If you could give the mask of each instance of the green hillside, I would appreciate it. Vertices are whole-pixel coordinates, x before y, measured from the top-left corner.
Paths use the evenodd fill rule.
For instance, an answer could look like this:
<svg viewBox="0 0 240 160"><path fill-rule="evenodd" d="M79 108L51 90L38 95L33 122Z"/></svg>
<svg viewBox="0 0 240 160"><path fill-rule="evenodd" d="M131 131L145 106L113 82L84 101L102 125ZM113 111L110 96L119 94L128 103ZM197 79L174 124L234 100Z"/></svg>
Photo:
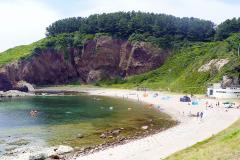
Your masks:
<svg viewBox="0 0 240 160"><path fill-rule="evenodd" d="M15 60L17 60L21 58L25 57L31 54L34 47L34 44L30 44L32 45L24 45L15 47L7 50L1 53L0 54L0 67L2 67L2 66Z"/></svg>
<svg viewBox="0 0 240 160"><path fill-rule="evenodd" d="M160 89L167 90L178 92L195 93L204 93L208 83L217 82L221 80L222 76L226 74L231 75L235 75L240 74L234 68L240 65L240 57L237 56L237 49L240 42L240 33L233 35L224 41L196 43L188 46L174 52L173 54L163 66L153 71L143 74L127 78L125 81L119 81L115 80L111 81L103 81L97 85L116 87L125 88L131 88L141 86L147 87L151 89L162 90ZM198 72L199 68L213 59L225 59L227 58L230 62L226 65L218 72L213 68L207 72Z"/></svg>
<svg viewBox="0 0 240 160"><path fill-rule="evenodd" d="M69 58L68 48L75 48L82 49L86 41L104 35L111 36L117 39L129 40L129 42L143 41L151 43L154 45L171 51L172 54L164 65L153 71L140 75L129 77L126 79L117 78L110 80L104 80L97 83L96 85L111 87L132 88L141 86L159 90L167 90L176 92L197 93L204 93L208 84L220 81L223 75L238 75L239 73L235 68L240 66L240 59L237 55L237 49L240 42L240 18L235 18L225 21L216 27L213 22L194 18L181 18L163 14L156 14L140 12L118 12L106 14L95 14L85 18L81 17L74 17L56 21L46 28L47 33L47 37L30 45L20 46L10 49L0 54L0 67L8 63L21 58L25 58L31 55L41 54L43 50L50 49L59 50L64 52L65 58ZM208 72L198 72L198 69L203 65L211 61L213 59L228 59L229 63L223 67L220 71L216 71L216 67L212 67Z"/></svg>
<svg viewBox="0 0 240 160"><path fill-rule="evenodd" d="M47 37L40 40L31 44L27 45L18 46L7 50L1 53L0 54L0 67L1 67L7 64L16 60L27 58L33 55L39 54L42 51L46 49L50 49L61 50L65 51L67 47L70 47L81 48L86 40L92 39L96 36L99 36L99 34L94 35L86 34L81 34L77 32L73 33L65 33L54 36Z"/></svg>
<svg viewBox="0 0 240 160"><path fill-rule="evenodd" d="M237 122L232 125L232 126L216 135L202 142L200 142L195 145L191 147L176 153L165 159L168 160L238 160L240 156L240 144L239 146L240 138L240 120L237 121Z"/></svg>

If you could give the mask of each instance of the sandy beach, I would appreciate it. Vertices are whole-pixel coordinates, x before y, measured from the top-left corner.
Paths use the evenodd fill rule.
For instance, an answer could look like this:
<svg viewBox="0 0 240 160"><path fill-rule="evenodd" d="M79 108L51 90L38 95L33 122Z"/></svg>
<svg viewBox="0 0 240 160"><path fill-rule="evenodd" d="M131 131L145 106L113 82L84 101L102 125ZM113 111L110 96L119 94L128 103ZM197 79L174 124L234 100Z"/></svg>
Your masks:
<svg viewBox="0 0 240 160"><path fill-rule="evenodd" d="M228 100L208 99L202 96L198 96L194 98L199 104L197 105L190 105L185 102L180 102L179 99L182 95L176 94L152 91L146 91L148 92L130 90L110 89L86 89L85 91L92 95L104 96L119 97L117 98L140 101L146 103L152 104L156 107L161 111L167 113L180 122L180 124L165 131L137 140L135 140L126 144L120 145L91 154L74 158L77 160L145 160L156 160L163 159L172 154L185 148L189 147L214 135L228 127L240 117L240 109L233 108L229 109L224 108L223 102ZM199 118L189 115L196 115L198 112L203 112L203 118ZM70 88L66 90L76 91L79 89ZM239 104L239 100L232 100L230 101ZM206 102L214 107L206 107ZM220 102L220 106L216 106L216 102Z"/></svg>

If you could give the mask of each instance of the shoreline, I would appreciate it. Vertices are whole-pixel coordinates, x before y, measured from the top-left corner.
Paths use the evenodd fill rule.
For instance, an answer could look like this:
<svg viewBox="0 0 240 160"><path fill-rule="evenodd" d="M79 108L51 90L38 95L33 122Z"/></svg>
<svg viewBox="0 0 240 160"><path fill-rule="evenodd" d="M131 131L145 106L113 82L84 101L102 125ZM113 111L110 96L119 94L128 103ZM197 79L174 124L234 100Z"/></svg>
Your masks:
<svg viewBox="0 0 240 160"><path fill-rule="evenodd" d="M53 87L38 89L37 92L43 92L50 93L54 92L58 93L62 92L77 93L82 93L94 96L103 96L119 98L124 100L139 101L143 103L150 104L161 111L171 116L174 121L181 122L170 128L156 132L150 132L149 134L140 136L139 137L118 142L104 146L88 148L86 152L76 151L72 154L66 157L67 160L93 160L97 159L106 160L126 160L124 159L133 160L143 160L151 158L151 160L163 159L176 152L191 146L208 138L215 134L216 134L228 127L238 119L240 118L240 110L231 108L226 112L226 108L222 107L205 108L205 102L207 101L211 104L216 104L217 101L223 102L226 100L209 99L198 95L195 99L199 102L199 106L193 106L186 103L179 102L179 99L183 94L154 91L147 91L147 97L144 91L140 91L121 89L72 87L64 86L66 87ZM201 111L205 114L202 119L194 117L196 113ZM238 104L240 104L240 100L232 100ZM158 93L156 97L154 95Z"/></svg>
<svg viewBox="0 0 240 160"><path fill-rule="evenodd" d="M147 91L148 97L143 96L144 92L140 91L116 89L106 89L102 88L92 89L72 87L64 87L63 90L72 91L84 91L90 95L103 96L107 96L121 98L125 97L129 100L139 100L140 95L140 101L150 104L160 105L160 110L168 114L176 120L180 122L178 125L161 132L139 139L131 141L125 144L121 144L83 156L77 156L70 159L83 160L92 160L96 159L107 160L122 160L126 159L131 160L143 160L151 158L151 160L157 160L165 158L176 152L191 146L208 138L216 134L225 129L239 119L240 115L240 110L232 108L226 110L223 106L219 107L207 108L205 106L205 102L215 105L218 101L222 104L226 100L210 99L202 97L196 97L199 103L199 106L190 106L186 103L179 102L179 98L184 95L165 92L151 91ZM202 120L188 115L189 114L195 114L200 111L204 113ZM158 93L158 97L164 97L169 96L171 99L165 100L158 98L152 96L156 93ZM239 104L239 100L230 100L236 102Z"/></svg>

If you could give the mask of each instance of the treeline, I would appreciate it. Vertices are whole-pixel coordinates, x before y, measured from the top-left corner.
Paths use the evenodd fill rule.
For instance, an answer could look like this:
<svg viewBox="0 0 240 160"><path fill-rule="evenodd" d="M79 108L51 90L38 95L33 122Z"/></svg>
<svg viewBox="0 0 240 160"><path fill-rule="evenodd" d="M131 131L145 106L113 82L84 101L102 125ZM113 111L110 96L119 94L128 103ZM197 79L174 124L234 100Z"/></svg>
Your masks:
<svg viewBox="0 0 240 160"><path fill-rule="evenodd" d="M196 41L209 41L213 39L215 32L214 28L214 24L210 21L201 20L196 18L180 18L169 15L138 12L120 12L104 14L95 14L85 18L78 17L70 18L59 20L50 25L47 29L47 36L51 36L63 33L69 33L79 31L83 34L107 33L113 36L122 38L126 39L135 34L142 34L146 37L151 36L158 38L163 42L168 41L177 41L181 40Z"/></svg>
<svg viewBox="0 0 240 160"><path fill-rule="evenodd" d="M238 18L234 18L230 20L229 19L220 24L217 28L215 38L217 40L221 40L225 39L231 35L233 33L235 33L240 32L240 18L236 19Z"/></svg>
<svg viewBox="0 0 240 160"><path fill-rule="evenodd" d="M69 33L78 32L81 34L87 34L106 33L112 36L124 39L137 40L143 40L153 42L158 45L162 47L169 48L178 43L187 41L194 42L198 42L218 40L222 40L226 38L233 33L240 32L240 18L236 19L228 20L216 27L213 22L199 19L195 18L180 18L169 15L163 14L158 14L138 12L120 12L104 14L95 14L85 18L80 17L76 17L59 20L50 25L47 29L46 36L52 36L64 33Z"/></svg>

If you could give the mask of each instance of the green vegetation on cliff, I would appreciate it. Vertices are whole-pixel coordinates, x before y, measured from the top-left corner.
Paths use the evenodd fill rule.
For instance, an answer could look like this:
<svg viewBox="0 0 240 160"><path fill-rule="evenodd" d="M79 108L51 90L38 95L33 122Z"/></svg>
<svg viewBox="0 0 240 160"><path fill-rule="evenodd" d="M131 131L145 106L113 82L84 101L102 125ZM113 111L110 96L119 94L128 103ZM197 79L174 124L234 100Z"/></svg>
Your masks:
<svg viewBox="0 0 240 160"><path fill-rule="evenodd" d="M98 34L94 35L88 34L80 34L78 31L74 33L67 34L65 33L54 36L51 36L40 40L31 44L27 45L18 46L7 50L1 53L0 54L0 67L1 67L16 60L23 59L39 54L44 50L49 49L53 49L59 51L65 51L66 49L67 48L72 47L81 49L86 41L94 38L101 35L107 35L105 34ZM66 56L67 58L67 54L66 52Z"/></svg>
<svg viewBox="0 0 240 160"><path fill-rule="evenodd" d="M176 153L165 159L167 160L235 160L239 159L240 155L240 144L239 146L240 138L240 120L237 121L237 122L232 125L232 126L216 135L202 142L200 142L191 147Z"/></svg>
<svg viewBox="0 0 240 160"><path fill-rule="evenodd" d="M1 53L0 54L0 67L2 67L2 66L11 62L15 60L17 60L21 58L23 58L30 55L31 54L33 49L34 49L34 42L33 44L27 45L18 46L7 50Z"/></svg>
<svg viewBox="0 0 240 160"><path fill-rule="evenodd" d="M190 44L187 46L182 47L182 49L176 51L167 61L163 66L153 71L143 74L130 77L124 80L103 81L97 85L116 87L125 88L132 88L142 86L150 88L159 90L160 89L173 91L177 92L194 93L204 93L208 84L214 82L218 82L221 80L222 76L226 74L231 75L237 75L240 73L234 69L240 65L240 57L237 56L237 49L240 42L240 32L239 34L235 34L223 41L213 42L205 42L193 44ZM202 65L206 64L213 59L228 59L229 63L224 66L220 71L213 67L207 72L198 72L198 70Z"/></svg>
<svg viewBox="0 0 240 160"><path fill-rule="evenodd" d="M237 75L240 73L235 68L240 66L240 59L237 55L237 48L240 42L240 18L237 19L227 20L215 28L213 22L202 20L195 18L180 18L169 15L138 12L115 12L117 13L99 14L92 15L86 18L69 18L57 21L50 25L47 29L47 37L30 45L20 46L10 49L0 54L0 67L15 60L21 59L43 53L42 51L51 49L57 51L64 52L65 58L69 57L68 51L73 48L81 50L87 40L90 40L103 35L128 40L132 43L142 41L149 42L161 48L171 50L172 54L163 66L153 71L140 75L129 77L124 80L118 77L112 80L100 81L97 85L129 88L141 86L147 87L153 89L161 89L179 92L196 93L204 93L208 83L219 82L224 74ZM211 61L213 59L228 59L229 63L223 67L219 72L213 67L209 71L203 72L198 72L198 69L203 65Z"/></svg>

